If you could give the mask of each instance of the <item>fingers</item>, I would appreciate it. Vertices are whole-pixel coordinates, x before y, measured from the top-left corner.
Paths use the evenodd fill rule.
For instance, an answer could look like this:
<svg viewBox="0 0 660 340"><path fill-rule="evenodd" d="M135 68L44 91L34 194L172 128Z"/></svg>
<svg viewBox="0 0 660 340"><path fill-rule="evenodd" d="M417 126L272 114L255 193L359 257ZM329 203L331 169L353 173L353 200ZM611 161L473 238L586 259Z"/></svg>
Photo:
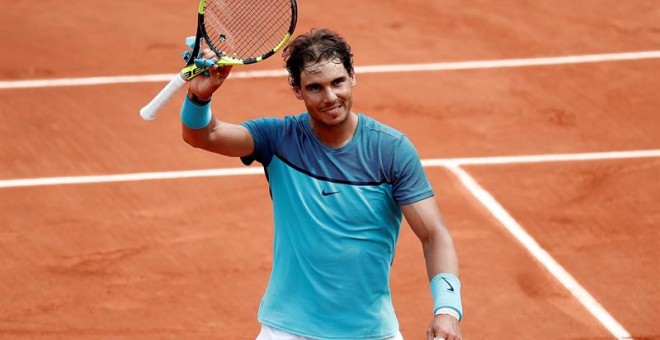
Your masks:
<svg viewBox="0 0 660 340"><path fill-rule="evenodd" d="M444 336L438 335L429 335L427 336L429 340L456 340L461 339L460 335L458 336L452 336L448 335Z"/></svg>
<svg viewBox="0 0 660 340"><path fill-rule="evenodd" d="M194 59L195 64L197 67L204 68L209 67L212 75L216 75L221 79L227 78L232 68L231 66L227 65L217 65L218 55L209 49L203 50L201 58Z"/></svg>
<svg viewBox="0 0 660 340"><path fill-rule="evenodd" d="M210 49L209 48L205 48L202 52L201 57L205 59L216 59L217 61L217 54Z"/></svg>
<svg viewBox="0 0 660 340"><path fill-rule="evenodd" d="M448 340L445 336L435 335L434 335L431 333L427 333L427 339L430 340Z"/></svg>
<svg viewBox="0 0 660 340"><path fill-rule="evenodd" d="M231 71L232 67L231 65L218 65L217 63L218 57L216 53L211 50L207 48L203 50L202 57L200 61L197 59L195 61L198 67L210 67L210 75L218 78L223 80L227 78Z"/></svg>
<svg viewBox="0 0 660 340"><path fill-rule="evenodd" d="M217 62L219 58L217 54L209 48L206 48L201 51L197 57L193 57L193 61L198 68L202 68L207 70L203 74L191 80L191 88L195 94L199 97L208 95L209 96L220 86L229 75L231 71L232 67L228 65L218 65Z"/></svg>
<svg viewBox="0 0 660 340"><path fill-rule="evenodd" d="M183 60L187 63L192 59L197 67L202 68L209 68L214 66L217 62L218 58L217 54L210 49L206 48L200 52L197 56L192 56L192 50L187 50L182 53ZM186 44L190 43L194 44L194 38L196 37L188 37L186 40ZM193 41L188 40L192 38Z"/></svg>
<svg viewBox="0 0 660 340"><path fill-rule="evenodd" d="M233 67L234 66L228 65L226 65L221 67L217 66L216 65L215 69L218 73L218 76L221 78L226 79L229 75Z"/></svg>
<svg viewBox="0 0 660 340"><path fill-rule="evenodd" d="M461 340L462 338L460 328L458 325L458 321L453 317L446 315L436 315L427 329L427 340Z"/></svg>
<svg viewBox="0 0 660 340"><path fill-rule="evenodd" d="M445 334L447 335L430 335L428 336L429 340L461 340L462 338L460 334L461 333L456 334L450 333ZM442 334L440 333L435 333L438 334Z"/></svg>
<svg viewBox="0 0 660 340"><path fill-rule="evenodd" d="M217 61L217 56L214 52L209 49L204 49L198 58L194 58L194 62L197 67L202 68L209 68L215 65Z"/></svg>
<svg viewBox="0 0 660 340"><path fill-rule="evenodd" d="M461 340L462 338L461 334L459 329L455 329L447 332L441 331L439 331L435 332L435 335L430 334L430 339L433 340Z"/></svg>

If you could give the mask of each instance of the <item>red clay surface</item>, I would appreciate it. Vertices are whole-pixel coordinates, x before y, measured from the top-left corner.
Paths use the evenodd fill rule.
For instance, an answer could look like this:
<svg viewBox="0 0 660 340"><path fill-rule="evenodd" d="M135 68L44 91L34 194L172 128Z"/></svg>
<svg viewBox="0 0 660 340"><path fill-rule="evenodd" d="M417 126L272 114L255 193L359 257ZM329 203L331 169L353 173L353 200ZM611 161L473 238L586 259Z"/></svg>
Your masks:
<svg viewBox="0 0 660 340"><path fill-rule="evenodd" d="M270 271L272 225L267 185L262 175L230 177L7 188L0 189L0 339L254 339L259 329L255 313ZM659 59L620 62L441 72L358 74L354 108L408 133L424 159L438 158L660 149L660 63ZM660 338L658 272L660 260L659 160L655 159L471 166L465 169L638 340ZM571 0L531 3L520 1L338 1L331 2L301 1L298 33L320 26L335 28L351 42L357 66L537 57L657 50L660 45L660 9L655 1ZM141 121L137 111L165 84L143 83L96 86L0 90L0 179L11 179L239 167L241 162L192 149L180 139L177 101L153 123ZM103 1L72 0L64 2L9 2L0 5L0 81L55 78L176 73L185 36L193 34L195 2ZM426 168L459 252L466 318L461 324L465 339L605 339L613 337L587 310L517 243L450 173L440 168ZM405 339L423 339L431 304L420 244L404 223L393 268L392 285L395 304ZM229 81L214 103L214 111L233 123L265 115L280 116L302 110L282 78ZM249 69L281 69L278 55Z"/></svg>
<svg viewBox="0 0 660 340"><path fill-rule="evenodd" d="M660 174L660 159L651 160L601 161L553 164L550 168L544 164L485 167L470 169L474 174L526 229L547 250L620 322L639 338L651 338L659 336L657 319L660 314L660 287L657 283L658 267L660 263L660 232L659 225L660 215L658 174ZM528 176L531 171L536 176Z"/></svg>

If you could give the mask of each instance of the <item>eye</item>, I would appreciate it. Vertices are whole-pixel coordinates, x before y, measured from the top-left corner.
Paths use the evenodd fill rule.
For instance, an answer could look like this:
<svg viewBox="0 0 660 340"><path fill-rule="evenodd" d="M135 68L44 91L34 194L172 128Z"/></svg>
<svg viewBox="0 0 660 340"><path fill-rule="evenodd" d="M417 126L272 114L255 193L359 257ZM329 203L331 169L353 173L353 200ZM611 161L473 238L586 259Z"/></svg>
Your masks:
<svg viewBox="0 0 660 340"><path fill-rule="evenodd" d="M342 78L335 79L333 82L333 85L337 86L343 84L345 82L345 78L342 77Z"/></svg>

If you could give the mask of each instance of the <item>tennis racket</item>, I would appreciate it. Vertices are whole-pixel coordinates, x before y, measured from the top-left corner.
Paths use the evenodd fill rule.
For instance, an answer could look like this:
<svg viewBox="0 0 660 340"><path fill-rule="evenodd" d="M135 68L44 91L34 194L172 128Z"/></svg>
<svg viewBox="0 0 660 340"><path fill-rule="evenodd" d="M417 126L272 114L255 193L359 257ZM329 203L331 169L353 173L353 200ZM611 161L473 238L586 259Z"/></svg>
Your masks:
<svg viewBox="0 0 660 340"><path fill-rule="evenodd" d="M204 43L218 55L217 65L244 65L259 62L273 55L284 46L293 33L297 20L297 5L296 0L200 0L198 8L198 21L195 42L189 60L184 68L145 106L140 111L141 117L145 120L154 120L158 113L179 90L185 86L186 82L209 69L213 65L195 63L195 59L201 55Z"/></svg>

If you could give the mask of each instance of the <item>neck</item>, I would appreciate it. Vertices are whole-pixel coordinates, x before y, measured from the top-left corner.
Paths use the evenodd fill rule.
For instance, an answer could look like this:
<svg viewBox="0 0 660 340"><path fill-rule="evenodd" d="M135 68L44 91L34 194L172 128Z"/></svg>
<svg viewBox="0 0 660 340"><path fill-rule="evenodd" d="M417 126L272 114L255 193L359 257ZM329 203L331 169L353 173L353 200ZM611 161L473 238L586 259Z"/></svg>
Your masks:
<svg viewBox="0 0 660 340"><path fill-rule="evenodd" d="M357 114L350 112L346 119L338 125L329 126L312 119L310 121L312 129L315 134L320 141L329 147L334 149L343 147L350 142L354 135L357 127L358 119Z"/></svg>

